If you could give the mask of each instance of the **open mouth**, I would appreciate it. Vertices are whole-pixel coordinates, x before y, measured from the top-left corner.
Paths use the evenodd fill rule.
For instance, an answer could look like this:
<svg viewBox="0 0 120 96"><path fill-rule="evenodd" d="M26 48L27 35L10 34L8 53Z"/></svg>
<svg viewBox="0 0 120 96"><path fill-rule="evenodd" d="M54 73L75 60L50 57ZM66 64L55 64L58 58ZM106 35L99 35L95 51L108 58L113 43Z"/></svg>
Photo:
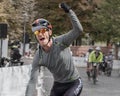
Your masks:
<svg viewBox="0 0 120 96"><path fill-rule="evenodd" d="M42 41L46 38L41 38L38 40Z"/></svg>

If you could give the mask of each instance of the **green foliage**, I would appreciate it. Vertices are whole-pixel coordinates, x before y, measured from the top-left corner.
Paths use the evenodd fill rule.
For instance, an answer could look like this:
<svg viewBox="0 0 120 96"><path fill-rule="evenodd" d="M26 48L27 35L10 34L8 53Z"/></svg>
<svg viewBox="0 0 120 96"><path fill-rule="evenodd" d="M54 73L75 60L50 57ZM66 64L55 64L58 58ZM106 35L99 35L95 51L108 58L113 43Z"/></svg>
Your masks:
<svg viewBox="0 0 120 96"><path fill-rule="evenodd" d="M8 33L11 38L18 37L16 38L21 37L17 35L21 35L22 37L23 32L24 22L24 18L23 14L26 13L28 14L26 21L26 32L28 32L31 37L32 38L33 38L33 34L31 31L31 25L34 20L38 18L44 18L50 21L53 27L53 35L55 36L66 33L67 32L72 28L71 23L66 13L61 9L58 6L59 3L63 2L63 0L20 0L2 0L6 2L0 5L6 4L0 8L5 10L1 11L0 12L7 14L8 15L2 16L0 17L0 21L7 21L7 22L9 25L9 32ZM89 33L92 40L99 41L106 41L111 40L116 42L119 41L120 33L120 19L119 12L120 14L120 9L119 4L120 6L120 0L104 0L107 2L104 2L100 7L100 2L97 1L104 1L102 0L64 0L68 5L70 5L73 10L74 10L83 26L84 32L81 37L78 38L79 41L81 41L80 39L85 37L86 35L84 34ZM16 35L18 36L13 36ZM94 12L94 16L93 14Z"/></svg>
<svg viewBox="0 0 120 96"><path fill-rule="evenodd" d="M107 41L116 42L120 41L120 37L119 39L120 35L120 0L105 0L105 1L101 6L100 10L97 10L96 13L94 13L92 20L92 24L94 29L93 34L92 33L94 39L97 41ZM96 38L98 39L95 39Z"/></svg>
<svg viewBox="0 0 120 96"><path fill-rule="evenodd" d="M35 1L36 3L34 9L35 12L36 10L36 15L34 19L39 18L44 18L50 21L53 27L53 35L55 36L66 33L67 32L72 28L70 27L72 27L69 19L67 15L63 10L58 7L59 3L63 2L60 0L37 0ZM94 8L91 6L95 6L93 5L87 1L85 2L81 2L84 0L65 0L66 3L74 10L83 26L85 34L87 32L91 32L92 29L93 31L92 26L90 20L90 19L92 16L92 15ZM82 37L83 39L84 35L84 33ZM77 38L81 41L80 39L82 38Z"/></svg>

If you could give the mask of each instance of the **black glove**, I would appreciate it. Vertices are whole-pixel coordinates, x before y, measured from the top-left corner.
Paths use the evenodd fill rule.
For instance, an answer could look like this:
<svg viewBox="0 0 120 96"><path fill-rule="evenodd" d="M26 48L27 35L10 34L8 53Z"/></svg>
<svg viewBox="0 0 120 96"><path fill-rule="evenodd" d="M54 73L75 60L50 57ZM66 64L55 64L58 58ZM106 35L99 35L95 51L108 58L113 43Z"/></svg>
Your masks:
<svg viewBox="0 0 120 96"><path fill-rule="evenodd" d="M60 2L59 7L62 8L67 14L71 8L65 3L61 3Z"/></svg>

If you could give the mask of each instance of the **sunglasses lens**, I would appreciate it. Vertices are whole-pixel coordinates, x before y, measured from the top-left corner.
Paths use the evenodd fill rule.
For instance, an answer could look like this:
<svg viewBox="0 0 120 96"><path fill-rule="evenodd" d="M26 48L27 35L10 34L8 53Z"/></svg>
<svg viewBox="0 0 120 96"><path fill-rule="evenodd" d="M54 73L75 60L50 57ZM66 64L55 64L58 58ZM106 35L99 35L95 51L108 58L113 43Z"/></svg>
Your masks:
<svg viewBox="0 0 120 96"><path fill-rule="evenodd" d="M37 35L39 34L39 31L35 31L34 34Z"/></svg>
<svg viewBox="0 0 120 96"><path fill-rule="evenodd" d="M39 31L35 31L34 33L35 35L39 35L39 33L44 33L48 30L46 29L40 29Z"/></svg>

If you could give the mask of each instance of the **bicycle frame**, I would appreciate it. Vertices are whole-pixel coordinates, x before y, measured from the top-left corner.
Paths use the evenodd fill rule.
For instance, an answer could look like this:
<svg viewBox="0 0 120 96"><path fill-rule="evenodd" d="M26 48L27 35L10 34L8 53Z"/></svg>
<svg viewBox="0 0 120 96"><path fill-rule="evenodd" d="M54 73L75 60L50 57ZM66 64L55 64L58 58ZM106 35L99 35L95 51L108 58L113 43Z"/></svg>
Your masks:
<svg viewBox="0 0 120 96"><path fill-rule="evenodd" d="M107 61L107 65L106 72L107 76L111 76L113 64L112 61Z"/></svg>

